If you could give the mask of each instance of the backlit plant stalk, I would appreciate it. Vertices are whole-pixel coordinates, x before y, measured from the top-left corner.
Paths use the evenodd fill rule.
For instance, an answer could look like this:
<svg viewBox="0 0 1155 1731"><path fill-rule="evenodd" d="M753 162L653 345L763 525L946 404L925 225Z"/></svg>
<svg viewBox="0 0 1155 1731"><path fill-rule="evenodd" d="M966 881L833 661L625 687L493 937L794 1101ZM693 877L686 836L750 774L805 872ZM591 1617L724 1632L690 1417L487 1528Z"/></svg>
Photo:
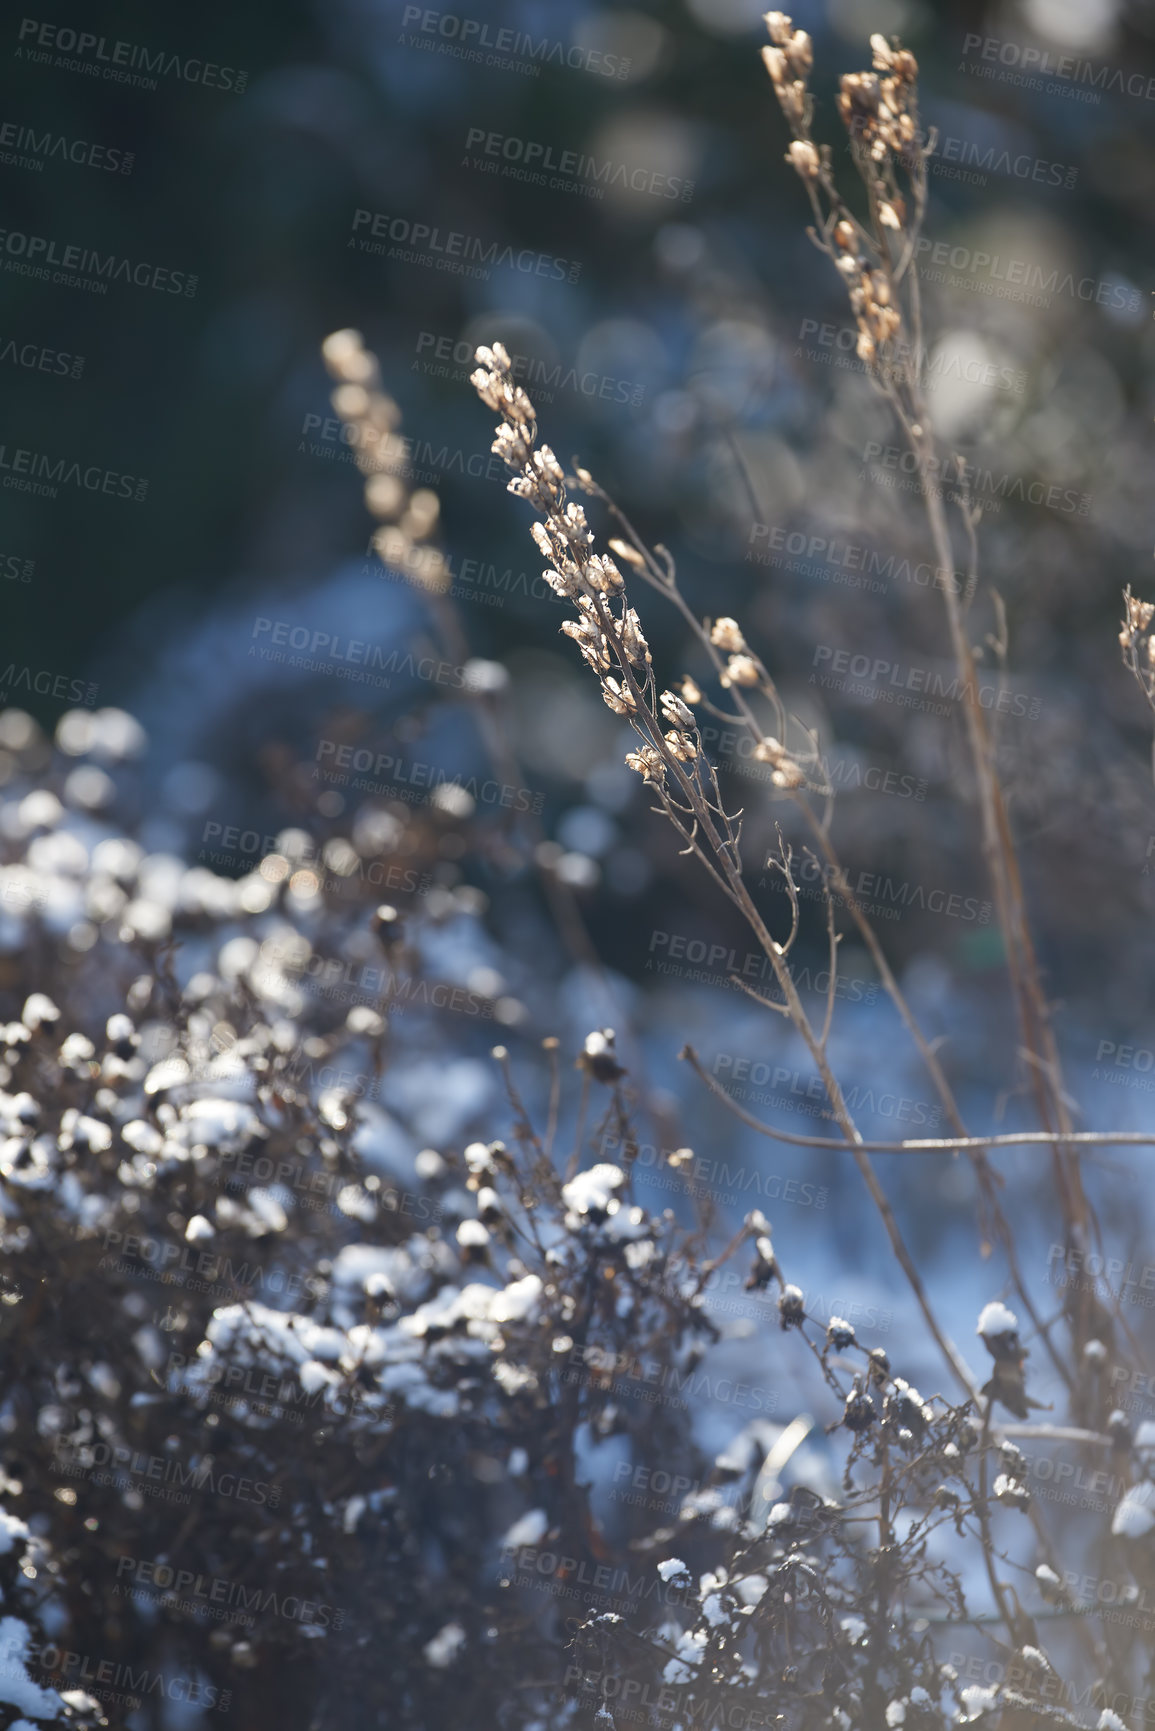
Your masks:
<svg viewBox="0 0 1155 1731"><path fill-rule="evenodd" d="M867 197L867 222L858 221L835 183L829 146L817 146L811 135L814 105L808 86L813 57L810 38L782 12L765 15L771 43L761 51L793 140L786 155L807 190L816 223L809 234L842 276L858 329L857 351L875 385L890 406L913 455L939 569L955 570L949 526L935 478L951 471L942 460L920 377L923 349L921 304L915 258L927 201L927 163L935 148L934 134L923 140L918 123L916 59L878 34L871 37L872 69L842 77L837 105ZM942 585L951 648L964 695L965 725L981 813L983 847L1014 994L1031 1089L1042 1125L1061 1134L1072 1129L1061 1065L1026 912L1021 873L988 721L978 698L975 658L964 619L977 582L977 512L968 499L962 461L956 457L959 506L968 545L969 576L963 599L950 584ZM1052 1158L1069 1231L1082 1244L1091 1223L1076 1154L1056 1140Z"/></svg>
<svg viewBox="0 0 1155 1731"><path fill-rule="evenodd" d="M501 417L492 448L512 472L509 490L537 510L532 532L540 553L550 562L542 577L556 593L573 604L577 617L562 625L597 678L607 707L628 721L639 741L625 762L643 778L685 844L748 923L768 959L783 998L781 1009L799 1032L822 1079L837 1124L852 1151L927 1324L955 1378L973 1395L969 1373L932 1312L924 1287L846 1103L827 1054L834 999L834 966L823 1027L815 1028L794 983L788 959L799 930L799 901L790 852L784 845L771 863L780 876L791 906L790 930L781 942L772 936L742 877L740 815L727 812L713 765L706 754L691 704L703 698L693 681L683 681L681 693L660 689L638 615L625 593L625 580L614 556L596 552L583 505L569 499L567 477L549 445L539 444L536 413L526 391L513 380L509 356L500 342L477 349L478 368L471 379L483 403ZM766 668L749 648L736 621L725 618L695 629L706 639L724 689L760 690L784 720L784 712ZM789 791L806 785L804 765L779 738L760 733L757 756L771 765L776 785ZM623 540L613 542L614 551L634 568L644 564L643 553ZM572 482L594 495L599 491L588 472L580 468ZM672 564L668 564L664 586L675 596Z"/></svg>

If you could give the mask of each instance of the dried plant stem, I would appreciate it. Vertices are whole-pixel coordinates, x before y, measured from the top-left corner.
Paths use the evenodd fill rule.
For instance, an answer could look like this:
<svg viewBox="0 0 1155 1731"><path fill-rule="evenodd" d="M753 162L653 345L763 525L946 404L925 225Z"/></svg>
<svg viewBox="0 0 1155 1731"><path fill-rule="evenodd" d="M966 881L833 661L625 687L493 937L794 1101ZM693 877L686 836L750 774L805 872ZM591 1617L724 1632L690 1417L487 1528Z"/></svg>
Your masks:
<svg viewBox="0 0 1155 1731"><path fill-rule="evenodd" d="M1026 913L1020 869L1003 792L994 761L994 749L986 716L978 700L977 671L957 595L948 583L943 591L952 650L965 694L965 721L982 813L983 846L1006 951L1006 959L1018 1007L1021 1033L1028 1053L1040 1061L1029 1063L1030 1079L1040 1117L1045 1126L1065 1133L1071 1129L1060 1061ZM953 553L942 502L930 480L933 440L922 418L916 431L896 402L896 408L919 466L919 478L939 568L953 570ZM1076 1161L1055 1145L1055 1168L1067 1218L1085 1228L1088 1210Z"/></svg>
<svg viewBox="0 0 1155 1731"><path fill-rule="evenodd" d="M913 1138L897 1142L861 1139L858 1144L864 1152L895 1154L936 1154L1006 1147L1059 1144L1080 1148L1116 1145L1142 1147L1155 1146L1155 1132L1097 1131L1055 1133L1048 1131L1006 1132L983 1137ZM817 1137L784 1130L764 1123L738 1105L705 1070L693 1048L685 1045L681 1055L710 1090L735 1115L750 1127L774 1140L797 1146L835 1150L843 1148L844 1142L836 1138Z"/></svg>
<svg viewBox="0 0 1155 1731"><path fill-rule="evenodd" d="M988 1470L988 1455L991 1444L991 1427L993 1400L989 1398L984 1401L981 1439L979 1446L978 1487L977 1507L983 1541L982 1546L984 1562L993 1597L1001 1618L1013 1640L1015 1634L1015 1619L1007 1601L1005 1590L997 1575L987 1486Z"/></svg>

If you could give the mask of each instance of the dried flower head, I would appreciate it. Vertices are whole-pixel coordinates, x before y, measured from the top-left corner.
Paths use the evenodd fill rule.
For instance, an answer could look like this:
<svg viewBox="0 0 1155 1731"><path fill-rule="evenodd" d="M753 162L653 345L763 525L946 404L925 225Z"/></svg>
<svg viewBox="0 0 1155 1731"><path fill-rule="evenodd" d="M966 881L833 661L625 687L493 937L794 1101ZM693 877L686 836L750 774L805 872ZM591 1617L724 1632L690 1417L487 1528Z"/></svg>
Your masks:
<svg viewBox="0 0 1155 1731"><path fill-rule="evenodd" d="M710 631L710 640L713 645L728 653L740 653L746 650L746 642L741 630L736 621L729 617L721 617L715 621Z"/></svg>
<svg viewBox="0 0 1155 1731"><path fill-rule="evenodd" d="M730 656L725 672L721 677L721 684L727 688L732 686L755 687L760 683L760 672L758 664L751 656L744 654Z"/></svg>
<svg viewBox="0 0 1155 1731"><path fill-rule="evenodd" d="M794 140L787 150L787 159L804 180L814 180L818 178L821 166L819 154L814 145L808 140Z"/></svg>

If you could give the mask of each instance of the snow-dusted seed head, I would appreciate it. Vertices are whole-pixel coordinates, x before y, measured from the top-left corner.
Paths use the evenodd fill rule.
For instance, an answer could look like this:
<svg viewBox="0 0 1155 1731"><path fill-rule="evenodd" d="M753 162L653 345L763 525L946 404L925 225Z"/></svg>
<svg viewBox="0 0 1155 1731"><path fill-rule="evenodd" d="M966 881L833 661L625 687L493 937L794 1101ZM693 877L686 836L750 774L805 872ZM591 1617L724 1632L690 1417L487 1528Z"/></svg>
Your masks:
<svg viewBox="0 0 1155 1731"><path fill-rule="evenodd" d="M625 1184L625 1172L619 1167L609 1163L599 1163L566 1183L562 1188L562 1198L571 1215L582 1221L602 1221L621 1206L616 1192Z"/></svg>
<svg viewBox="0 0 1155 1731"><path fill-rule="evenodd" d="M466 1262L484 1263L488 1261L490 1233L482 1220L466 1220L459 1224L456 1231L456 1239L463 1258Z"/></svg>
<svg viewBox="0 0 1155 1731"><path fill-rule="evenodd" d="M594 1079L603 1083L613 1083L626 1073L616 1058L614 1030L607 1028L592 1031L586 1037L577 1065Z"/></svg>
<svg viewBox="0 0 1155 1731"><path fill-rule="evenodd" d="M861 1377L856 1376L845 1403L841 1422L852 1432L857 1433L867 1430L875 1421L877 1413L868 1393L863 1389Z"/></svg>
<svg viewBox="0 0 1155 1731"><path fill-rule="evenodd" d="M976 1332L995 1358L1016 1354L1018 1350L1018 1319L1008 1307L999 1301L992 1301L985 1305L979 1316Z"/></svg>
<svg viewBox="0 0 1155 1731"><path fill-rule="evenodd" d="M1151 1545L1151 1536L1155 1528L1155 1484L1148 1480L1143 1480L1129 1488L1114 1513L1111 1525L1112 1535L1136 1543L1142 1542L1146 1546Z"/></svg>
<svg viewBox="0 0 1155 1731"><path fill-rule="evenodd" d="M995 1500L1005 1506L1024 1513L1029 1509L1031 1500L1029 1489L1018 1480L1007 1474L1000 1473L996 1476L992 1488L992 1494Z"/></svg>

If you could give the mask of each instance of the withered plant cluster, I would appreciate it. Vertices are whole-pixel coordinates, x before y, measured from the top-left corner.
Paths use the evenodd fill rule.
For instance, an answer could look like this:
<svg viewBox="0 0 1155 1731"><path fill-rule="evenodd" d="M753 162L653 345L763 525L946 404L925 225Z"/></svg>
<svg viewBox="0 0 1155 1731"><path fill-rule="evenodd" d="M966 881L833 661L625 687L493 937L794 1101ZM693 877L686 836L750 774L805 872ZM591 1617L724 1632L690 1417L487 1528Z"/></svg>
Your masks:
<svg viewBox="0 0 1155 1731"><path fill-rule="evenodd" d="M750 994L800 1038L822 1079L837 1137L805 1137L765 1125L725 1095L686 1046L687 1076L766 1137L840 1152L855 1168L937 1355L931 1393L912 1384L913 1341L884 1346L807 1300L782 1225L753 1211L728 1238L691 1206L689 1148L668 1156L671 1206L651 1208L638 1159L645 1090L608 1027L569 1052L549 1036L527 1055L498 969L456 976L446 960L484 935L484 902L456 864L484 845L464 800L368 801L349 822L291 831L239 878L145 852L120 801L134 725L115 712L65 716L53 751L27 715L0 716L7 770L0 835L0 1235L4 1256L0 1311L0 1725L177 1725L326 1728L780 1727L782 1731L1023 1731L1049 1725L1131 1731L1155 1721L1155 1425L1133 1425L1111 1391L1146 1366L1116 1291L1093 1277L1066 1282L1057 1312L1023 1268L1000 1196L1000 1149L1031 1146L1053 1175L1054 1237L1078 1268L1101 1243L1079 1164L1085 1148L1143 1138L1074 1129L975 664L975 610L1002 613L980 582L976 513L964 495L953 527L933 478L949 469L923 395L916 250L927 193L914 57L875 36L872 69L843 78L837 105L862 186L846 198L813 128L810 38L772 11L765 57L820 246L844 280L863 358L917 460L937 567L953 571L961 536L970 582L940 597L962 691L970 774L958 795L975 815L1018 1023L1019 1069L1001 1080L1031 1098L1037 1130L974 1136L839 859L821 742L789 715L766 663L734 617L699 618L664 547L650 547L588 470L558 461L500 343L478 349L475 382L554 590L573 610L562 629L636 740L626 760L687 852L751 928L779 995ZM406 484L398 414L356 332L325 342L336 410L351 425L384 560L422 590L449 647L466 658L436 541L437 499ZM950 1135L877 1145L862 1136L830 1058L843 934L863 943L937 1094ZM948 1313L906 1241L872 1154L972 1165L991 1292L978 1317ZM768 861L744 858L742 817L704 743L704 716L744 730L820 867L830 990L816 1015L797 990L791 958L808 934L794 850L782 839ZM754 1334L778 1336L783 1372L773 1388L743 1385L709 1296L732 1273ZM466 695L497 766L516 781L495 672L481 663ZM657 594L686 628L689 670L665 678L655 666L642 609ZM576 907L529 825L523 840L574 954L590 953ZM1129 599L1123 653L1151 698L1150 608ZM459 1055L484 1056L502 1091L481 1105L453 1068ZM695 1417L730 1402L729 1443L705 1450ZM1098 1487L1084 1509L1038 1493L1079 1475ZM425 1133L414 1076L443 1111L437 1136ZM765 912L753 872L770 874L783 915Z"/></svg>

